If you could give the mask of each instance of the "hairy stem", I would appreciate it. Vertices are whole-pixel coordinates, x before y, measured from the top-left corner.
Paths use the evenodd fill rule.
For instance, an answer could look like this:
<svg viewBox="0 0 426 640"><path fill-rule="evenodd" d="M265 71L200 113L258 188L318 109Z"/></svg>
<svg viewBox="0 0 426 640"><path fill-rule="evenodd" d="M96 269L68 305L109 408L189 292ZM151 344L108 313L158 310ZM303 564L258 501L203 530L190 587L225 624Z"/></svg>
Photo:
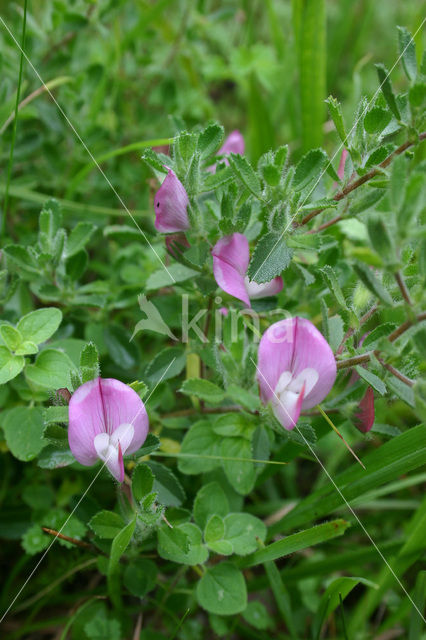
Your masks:
<svg viewBox="0 0 426 640"><path fill-rule="evenodd" d="M400 155L417 142L417 140L408 140L399 147L392 153L381 163L376 167L372 169L363 176L348 184L340 191L333 196L333 200L338 202L344 198L350 193L370 180L380 173L381 173L381 169L386 168L396 156ZM328 207L323 207L315 210L306 215L297 226L302 226L306 224L315 217L324 211ZM419 141L426 139L426 132L422 132L419 136ZM338 221L336 218L333 223Z"/></svg>
<svg viewBox="0 0 426 640"><path fill-rule="evenodd" d="M397 271L394 275L404 300L411 306L413 304L407 287L402 275L400 271Z"/></svg>

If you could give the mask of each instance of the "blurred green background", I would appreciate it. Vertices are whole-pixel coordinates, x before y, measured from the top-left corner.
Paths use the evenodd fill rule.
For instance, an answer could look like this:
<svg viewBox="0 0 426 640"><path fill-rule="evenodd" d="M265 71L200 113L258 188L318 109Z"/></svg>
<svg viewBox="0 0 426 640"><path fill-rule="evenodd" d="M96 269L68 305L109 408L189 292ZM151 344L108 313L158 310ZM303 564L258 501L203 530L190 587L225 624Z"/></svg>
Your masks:
<svg viewBox="0 0 426 640"><path fill-rule="evenodd" d="M149 174L140 161L142 142L171 137L178 130L218 119L229 131L238 127L245 136L249 156L255 161L266 149L288 142L295 157L307 148L324 144L331 154L338 147L337 138L328 120L324 100L331 93L342 102L347 123L351 123L356 105L362 95L372 95L378 86L374 63L383 61L390 70L397 58L396 25L404 25L414 34L423 19L425 4L416 0L292 0L192 0L162 0L30 1L28 5L26 52L96 159L132 144L135 148L123 155L115 155L101 165L129 208L148 211L150 194L145 182ZM20 111L12 174L10 214L17 223L27 208L37 212L45 194L101 207L96 215L108 214L108 209L120 206L101 172L87 168L90 158L46 92L25 60L20 100L30 100ZM19 65L19 49L0 24L0 151L2 168L0 194L4 192L12 131ZM2 17L17 39L21 38L23 3L3 3ZM395 87L404 86L400 64L391 75ZM422 56L421 30L416 36L418 56Z"/></svg>

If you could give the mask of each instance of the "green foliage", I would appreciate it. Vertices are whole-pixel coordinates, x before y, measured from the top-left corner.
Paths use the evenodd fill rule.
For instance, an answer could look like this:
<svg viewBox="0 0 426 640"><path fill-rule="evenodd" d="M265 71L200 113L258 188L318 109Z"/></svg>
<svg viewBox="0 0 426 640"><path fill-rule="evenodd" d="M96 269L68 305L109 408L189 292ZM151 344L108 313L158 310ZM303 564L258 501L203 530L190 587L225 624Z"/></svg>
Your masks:
<svg viewBox="0 0 426 640"><path fill-rule="evenodd" d="M55 635L62 640L140 637L197 640L202 637L381 637L395 632L412 640L419 638L426 590L420 562L425 548L424 480L426 395L424 378L426 244L424 238L426 64L416 2L358 3L309 0L228 3L100 2L24 3L29 35L23 47L68 118L64 119L5 30L22 31L22 12L6 10L1 31L0 153L11 174L0 185L5 200L0 259L0 454L1 458L0 529L5 577L0 594L5 627L14 637ZM318 410L307 398L295 429L286 432L259 396L256 367L259 338L271 324L290 316L306 317L320 329L338 361L336 382ZM138 451L124 451L124 481L120 486L100 464L79 465L68 447L69 399L80 386L99 377L122 380L144 400L151 430ZM249 290L282 275L284 289L272 297L251 299L250 309L219 287L213 273L212 248L224 235L245 234L251 258L246 271L238 274ZM189 228L166 238L154 226L153 195L170 167L187 191ZM374 424L367 435L356 429L368 388L374 392ZM218 154L230 132L240 130L246 153ZM98 425L78 424L91 446ZM377 81L370 59L379 60ZM345 443L360 457L355 463ZM324 412L342 436L332 431Z"/></svg>

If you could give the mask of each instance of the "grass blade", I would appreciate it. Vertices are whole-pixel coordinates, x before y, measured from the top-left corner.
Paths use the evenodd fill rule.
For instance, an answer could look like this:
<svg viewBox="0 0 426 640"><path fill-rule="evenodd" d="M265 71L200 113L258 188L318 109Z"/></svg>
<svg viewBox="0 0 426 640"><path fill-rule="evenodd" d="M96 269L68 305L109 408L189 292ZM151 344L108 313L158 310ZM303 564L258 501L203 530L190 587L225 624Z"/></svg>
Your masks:
<svg viewBox="0 0 426 640"><path fill-rule="evenodd" d="M239 562L239 566L244 568L275 560L339 536L343 534L349 525L348 522L342 519L327 522L303 531L293 534L275 542L249 555Z"/></svg>

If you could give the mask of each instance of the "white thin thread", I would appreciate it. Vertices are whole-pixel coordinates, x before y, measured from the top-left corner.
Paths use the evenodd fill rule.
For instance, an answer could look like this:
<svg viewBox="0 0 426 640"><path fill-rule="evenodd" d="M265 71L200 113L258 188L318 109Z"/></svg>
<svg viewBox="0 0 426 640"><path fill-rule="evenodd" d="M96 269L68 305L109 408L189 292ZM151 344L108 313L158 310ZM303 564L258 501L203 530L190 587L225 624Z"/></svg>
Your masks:
<svg viewBox="0 0 426 640"><path fill-rule="evenodd" d="M382 87L404 54L406 50L422 27L426 20L426 17L422 22L401 53L394 64L389 71L369 102L367 104L365 108L356 120L346 137L347 141L359 122L364 116L376 99ZM271 250L262 262L253 277L254 281L258 273L266 261L281 241L284 235L293 223L299 211L295 211L297 212L292 216L290 220L277 241ZM299 210L305 204L309 197L315 189L328 169L324 169L311 189L304 199L299 207ZM329 162L330 165L344 145L343 141L339 146Z"/></svg>
<svg viewBox="0 0 426 640"><path fill-rule="evenodd" d="M174 283L176 282L174 278L162 260L131 212L128 208L119 194L111 182L74 126L61 106L58 102L25 52L1 16L0 20L10 36L28 63L46 91L49 95L63 116L77 138L82 145L97 168L108 184L123 208L127 213L141 234L144 239Z"/></svg>
<svg viewBox="0 0 426 640"><path fill-rule="evenodd" d="M306 439L296 424L294 425L299 434L314 456L340 496L343 500L345 504L359 524L389 570L424 622L426 622L426 620L423 615L394 571L385 557L376 544L364 525L347 500L340 489L331 476L311 445ZM251 361L255 365L256 369L263 379L291 421L293 420L281 400L276 394L257 365L250 356Z"/></svg>
<svg viewBox="0 0 426 640"><path fill-rule="evenodd" d="M58 536L55 536L35 566L1 618L0 623L2 622L33 576L43 560L55 542ZM74 508L65 521L57 533L61 533L64 528L89 491L109 460L111 453L110 453L81 497ZM124 435L125 435L130 427L136 419L143 408L159 385L176 358L174 357L150 393L143 406L140 408L127 428Z"/></svg>

